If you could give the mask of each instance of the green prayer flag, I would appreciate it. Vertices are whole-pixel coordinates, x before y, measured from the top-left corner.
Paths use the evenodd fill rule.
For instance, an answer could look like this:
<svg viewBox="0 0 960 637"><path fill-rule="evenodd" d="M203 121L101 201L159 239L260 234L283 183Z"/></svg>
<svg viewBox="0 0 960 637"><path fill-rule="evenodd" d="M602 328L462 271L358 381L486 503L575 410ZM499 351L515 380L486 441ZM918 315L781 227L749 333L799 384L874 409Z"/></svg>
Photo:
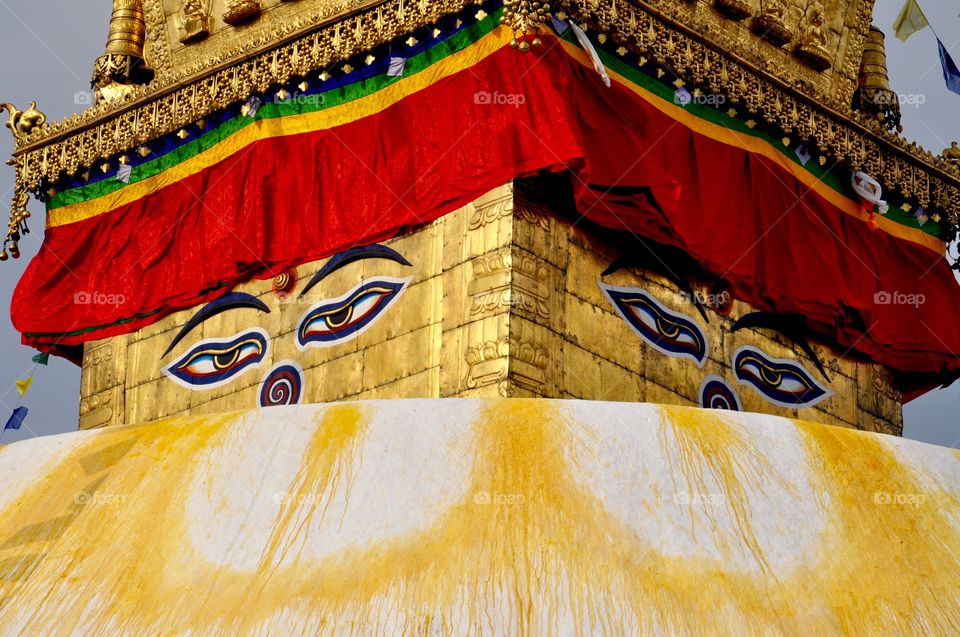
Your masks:
<svg viewBox="0 0 960 637"><path fill-rule="evenodd" d="M47 365L49 360L49 353L43 352L45 353L40 353L32 357L32 361L38 364L43 365Z"/></svg>

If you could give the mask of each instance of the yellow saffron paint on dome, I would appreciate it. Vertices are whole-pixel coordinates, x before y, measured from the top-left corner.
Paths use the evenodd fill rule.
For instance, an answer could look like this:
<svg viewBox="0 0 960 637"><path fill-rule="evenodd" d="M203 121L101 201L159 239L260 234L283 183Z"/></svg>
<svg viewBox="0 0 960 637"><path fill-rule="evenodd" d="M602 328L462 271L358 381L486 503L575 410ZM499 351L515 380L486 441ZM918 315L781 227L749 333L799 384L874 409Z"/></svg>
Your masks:
<svg viewBox="0 0 960 637"><path fill-rule="evenodd" d="M131 634L424 634L789 634L943 634L960 632L960 528L949 521L960 509L955 495L920 485L916 474L880 437L783 419L641 405L631 406L629 420L602 407L556 401L511 399L495 401L442 401L443 409L423 411L439 401L392 401L268 409L249 413L179 418L87 435L0 512L0 631ZM811 551L783 560L798 529L766 524L790 513L762 495L778 490L790 498L812 498L810 528L823 524ZM637 480L661 472L696 505L675 506L671 498ZM788 467L769 440L779 426L801 460ZM878 503L876 492L927 495L923 501ZM429 465L441 473L399 480L399 467ZM277 503L265 485L282 473L286 497ZM612 450L614 444L627 460L611 463ZM205 548L208 539L225 550L215 555ZM957 463L957 455L937 453L944 463ZM668 527L684 541L653 532ZM447 431L451 436L430 438L431 429ZM230 464L240 449L245 463Z"/></svg>

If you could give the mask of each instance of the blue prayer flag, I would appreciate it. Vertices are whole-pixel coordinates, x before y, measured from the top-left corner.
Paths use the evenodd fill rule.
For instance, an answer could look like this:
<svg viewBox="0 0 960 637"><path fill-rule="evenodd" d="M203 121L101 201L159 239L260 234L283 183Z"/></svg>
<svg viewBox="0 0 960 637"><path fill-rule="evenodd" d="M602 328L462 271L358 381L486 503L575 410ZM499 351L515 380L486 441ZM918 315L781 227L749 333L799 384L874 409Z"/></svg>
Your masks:
<svg viewBox="0 0 960 637"><path fill-rule="evenodd" d="M955 93L960 94L960 71L944 45L938 38L938 42L940 57L943 69L945 81L948 89Z"/></svg>
<svg viewBox="0 0 960 637"><path fill-rule="evenodd" d="M14 430L19 430L28 412L27 406L21 406L14 409L3 430L11 429Z"/></svg>

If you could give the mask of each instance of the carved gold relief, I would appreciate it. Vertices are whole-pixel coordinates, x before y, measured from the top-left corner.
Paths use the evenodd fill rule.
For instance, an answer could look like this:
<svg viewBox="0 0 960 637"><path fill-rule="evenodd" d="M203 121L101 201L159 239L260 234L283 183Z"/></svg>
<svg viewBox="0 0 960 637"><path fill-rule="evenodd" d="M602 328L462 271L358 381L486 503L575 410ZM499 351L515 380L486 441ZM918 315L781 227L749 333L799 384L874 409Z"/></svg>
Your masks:
<svg viewBox="0 0 960 637"><path fill-rule="evenodd" d="M184 0L179 13L179 22L178 26L180 42L185 43L195 42L209 35L210 27L210 18L209 13L203 0Z"/></svg>
<svg viewBox="0 0 960 637"><path fill-rule="evenodd" d="M880 365L872 365L872 385L875 390L882 395L898 402L902 402L902 395L900 391L896 389L892 375L889 371Z"/></svg>
<svg viewBox="0 0 960 637"><path fill-rule="evenodd" d="M827 37L824 31L826 19L823 6L818 0L814 0L808 7L802 29L803 34L797 50L798 55L819 71L829 68L831 64L831 57L827 45Z"/></svg>
<svg viewBox="0 0 960 637"><path fill-rule="evenodd" d="M544 372L548 361L548 354L546 349L535 343L524 339L511 337L512 338L486 342L467 349L465 358L469 368L466 384L467 389L475 389L489 385L497 385L500 395L508 396L511 381L521 389L542 395L545 388ZM512 370L509 365L514 362L522 363L519 370Z"/></svg>
<svg viewBox="0 0 960 637"><path fill-rule="evenodd" d="M118 424L116 416L122 415L117 408L118 398L122 396L123 387L115 387L96 395L81 399L79 409L80 429L87 429L95 428L113 424Z"/></svg>
<svg viewBox="0 0 960 637"><path fill-rule="evenodd" d="M468 222L468 229L475 230L489 224L504 218L509 217L513 214L514 204L513 196L494 202L493 205L485 206L478 206L473 203L467 205L470 215Z"/></svg>
<svg viewBox="0 0 960 637"><path fill-rule="evenodd" d="M735 19L741 19L750 16L752 12L752 6L750 0L716 0L715 5L718 9L727 15Z"/></svg>
<svg viewBox="0 0 960 637"><path fill-rule="evenodd" d="M474 265L474 278L468 287L468 292L472 297L470 316L478 316L516 309L546 320L551 316L548 301L549 291L546 283L547 273L546 264L533 256L525 254L518 256L505 252L478 258Z"/></svg>
<svg viewBox="0 0 960 637"><path fill-rule="evenodd" d="M761 13L753 22L754 30L758 35L765 38L778 47L785 45L792 39L792 34L786 23L786 6L782 0L762 0Z"/></svg>
<svg viewBox="0 0 960 637"><path fill-rule="evenodd" d="M260 4L258 0L227 0L227 5L222 17L223 21L228 24L235 25L251 19L260 14L261 10Z"/></svg>
<svg viewBox="0 0 960 637"><path fill-rule="evenodd" d="M81 428L86 429L113 424L120 424L123 419L123 408L124 391L122 374L126 364L125 350L126 338L122 336L94 344L87 344L84 355L81 378L79 414Z"/></svg>

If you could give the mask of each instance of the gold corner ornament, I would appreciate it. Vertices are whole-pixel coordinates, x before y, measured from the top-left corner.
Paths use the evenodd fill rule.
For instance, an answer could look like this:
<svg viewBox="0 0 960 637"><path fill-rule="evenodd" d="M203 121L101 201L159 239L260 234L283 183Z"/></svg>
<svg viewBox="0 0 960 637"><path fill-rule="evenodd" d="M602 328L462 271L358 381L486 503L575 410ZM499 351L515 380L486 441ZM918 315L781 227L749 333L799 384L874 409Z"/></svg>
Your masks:
<svg viewBox="0 0 960 637"><path fill-rule="evenodd" d="M36 129L46 125L47 118L44 113L38 110L36 102L32 101L30 106L26 111L21 111L12 104L8 103L0 103L0 114L5 110L8 112L8 120L5 125L12 131L16 144L19 144Z"/></svg>
<svg viewBox="0 0 960 637"><path fill-rule="evenodd" d="M503 12L500 19L501 24L512 29L514 36L510 44L521 51L528 51L531 46L536 47L542 46L538 33L550 15L550 7L549 3L536 0L503 0Z"/></svg>

